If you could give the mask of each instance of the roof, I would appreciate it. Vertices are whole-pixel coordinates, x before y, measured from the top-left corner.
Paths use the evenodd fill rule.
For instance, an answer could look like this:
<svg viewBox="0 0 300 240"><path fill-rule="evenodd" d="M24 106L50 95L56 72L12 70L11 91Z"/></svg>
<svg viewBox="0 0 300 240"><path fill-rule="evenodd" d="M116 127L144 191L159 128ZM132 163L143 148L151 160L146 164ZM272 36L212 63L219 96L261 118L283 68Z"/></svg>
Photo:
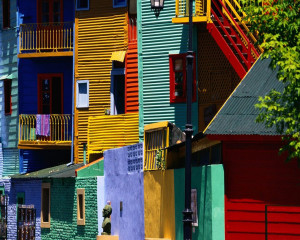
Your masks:
<svg viewBox="0 0 300 240"><path fill-rule="evenodd" d="M265 96L271 89L275 89L278 91L283 91L284 84L277 79L277 70L272 70L269 66L271 59L263 59L259 58L238 86L228 99L203 133L210 135L266 135L273 136L277 135L275 126L267 129L263 123L256 123L255 121L259 113L259 109L254 106L258 101L258 96Z"/></svg>
<svg viewBox="0 0 300 240"><path fill-rule="evenodd" d="M33 172L22 174L17 174L10 177L13 179L33 179L52 178L64 178L75 177L75 170L83 166L85 164L81 163L79 164L69 165L68 167L68 164L59 165L54 167L48 168Z"/></svg>

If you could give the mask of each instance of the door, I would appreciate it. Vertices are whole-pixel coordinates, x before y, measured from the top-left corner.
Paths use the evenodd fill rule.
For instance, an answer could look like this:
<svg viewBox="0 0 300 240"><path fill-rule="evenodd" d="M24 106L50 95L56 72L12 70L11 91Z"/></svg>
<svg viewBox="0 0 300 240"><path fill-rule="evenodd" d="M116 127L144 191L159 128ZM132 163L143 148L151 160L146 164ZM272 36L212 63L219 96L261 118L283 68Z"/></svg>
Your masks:
<svg viewBox="0 0 300 240"><path fill-rule="evenodd" d="M63 112L63 75L61 74L39 74L38 77L38 113L41 114L62 114Z"/></svg>
<svg viewBox="0 0 300 240"><path fill-rule="evenodd" d="M37 19L38 23L37 30L38 31L37 36L38 37L37 44L38 49L43 51L48 50L58 50L62 47L63 31L63 0L38 0L37 5Z"/></svg>

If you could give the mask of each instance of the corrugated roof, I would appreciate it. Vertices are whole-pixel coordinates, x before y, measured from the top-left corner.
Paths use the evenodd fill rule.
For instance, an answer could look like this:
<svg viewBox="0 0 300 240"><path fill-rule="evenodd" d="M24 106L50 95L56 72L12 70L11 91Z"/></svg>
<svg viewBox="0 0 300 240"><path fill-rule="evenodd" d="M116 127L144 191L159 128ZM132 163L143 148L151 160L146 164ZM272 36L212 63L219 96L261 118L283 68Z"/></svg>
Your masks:
<svg viewBox="0 0 300 240"><path fill-rule="evenodd" d="M69 166L66 164L60 165L53 167L44 169L37 171L24 174L19 174L11 176L11 178L16 179L33 179L52 178L62 178L75 177L75 170L83 166L85 164L81 163L79 164L69 165Z"/></svg>
<svg viewBox="0 0 300 240"><path fill-rule="evenodd" d="M205 134L221 135L277 135L275 127L271 128L266 128L263 123L256 123L255 121L259 113L259 109L256 109L254 105L258 102L258 96L265 96L271 89L275 89L278 91L283 91L284 84L277 79L277 71L270 68L269 69L270 59L265 59L263 60L259 59L250 70L226 102L205 131Z"/></svg>

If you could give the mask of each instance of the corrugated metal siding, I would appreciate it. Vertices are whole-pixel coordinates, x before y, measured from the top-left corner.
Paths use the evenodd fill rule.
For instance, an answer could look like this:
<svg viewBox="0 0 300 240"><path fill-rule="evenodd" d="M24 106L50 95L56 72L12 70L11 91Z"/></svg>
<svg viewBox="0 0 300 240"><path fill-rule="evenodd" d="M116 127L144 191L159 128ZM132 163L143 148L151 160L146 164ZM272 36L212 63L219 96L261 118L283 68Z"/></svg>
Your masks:
<svg viewBox="0 0 300 240"><path fill-rule="evenodd" d="M174 123L183 130L186 121L186 104L182 103L170 104L169 60L169 55L170 51L183 53L187 51L188 26L181 24L172 24L172 17L175 17L175 1L164 1L164 7L157 18L155 12L151 10L150 1L146 0L141 0L138 6L138 35L139 76L139 85L142 86L142 93L140 93L140 107L144 109L139 113L144 115L140 117L140 137L143 133L143 126L152 123L160 121L169 121ZM197 103L193 103L192 107L194 128L197 132L198 125Z"/></svg>
<svg viewBox="0 0 300 240"><path fill-rule="evenodd" d="M112 8L112 0L104 0L100 2L97 0L90 0L90 11L81 11L76 13L76 34L77 44L75 64L75 78L83 80L88 79L90 84L89 91L89 108L80 110L76 109L75 128L75 162L79 162L83 161L83 143L87 143L87 137L88 117L104 115L104 110L110 108L110 74L112 62L109 60L113 51L127 50L127 8Z"/></svg>
<svg viewBox="0 0 300 240"><path fill-rule="evenodd" d="M19 150L15 148L10 149L6 148L7 149L3 149L3 176L7 176L19 173Z"/></svg>
<svg viewBox="0 0 300 240"><path fill-rule="evenodd" d="M127 114L114 115L110 115L95 117L90 117L88 123L88 155L92 153L99 153L112 148L116 148L137 143L139 142L138 131L138 113L129 113Z"/></svg>
<svg viewBox="0 0 300 240"><path fill-rule="evenodd" d="M128 49L126 57L125 74L125 111L126 113L131 112L138 112L138 106L139 108L138 99L138 66L137 43L137 34L136 17L130 17L128 20Z"/></svg>

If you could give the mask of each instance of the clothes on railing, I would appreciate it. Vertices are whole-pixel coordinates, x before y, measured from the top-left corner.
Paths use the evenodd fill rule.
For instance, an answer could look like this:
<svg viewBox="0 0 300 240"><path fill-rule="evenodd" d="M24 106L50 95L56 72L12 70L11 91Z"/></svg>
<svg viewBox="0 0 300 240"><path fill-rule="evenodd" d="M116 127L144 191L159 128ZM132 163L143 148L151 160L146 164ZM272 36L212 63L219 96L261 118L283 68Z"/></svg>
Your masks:
<svg viewBox="0 0 300 240"><path fill-rule="evenodd" d="M50 136L50 115L48 114L37 114L36 117L36 135L43 136Z"/></svg>

